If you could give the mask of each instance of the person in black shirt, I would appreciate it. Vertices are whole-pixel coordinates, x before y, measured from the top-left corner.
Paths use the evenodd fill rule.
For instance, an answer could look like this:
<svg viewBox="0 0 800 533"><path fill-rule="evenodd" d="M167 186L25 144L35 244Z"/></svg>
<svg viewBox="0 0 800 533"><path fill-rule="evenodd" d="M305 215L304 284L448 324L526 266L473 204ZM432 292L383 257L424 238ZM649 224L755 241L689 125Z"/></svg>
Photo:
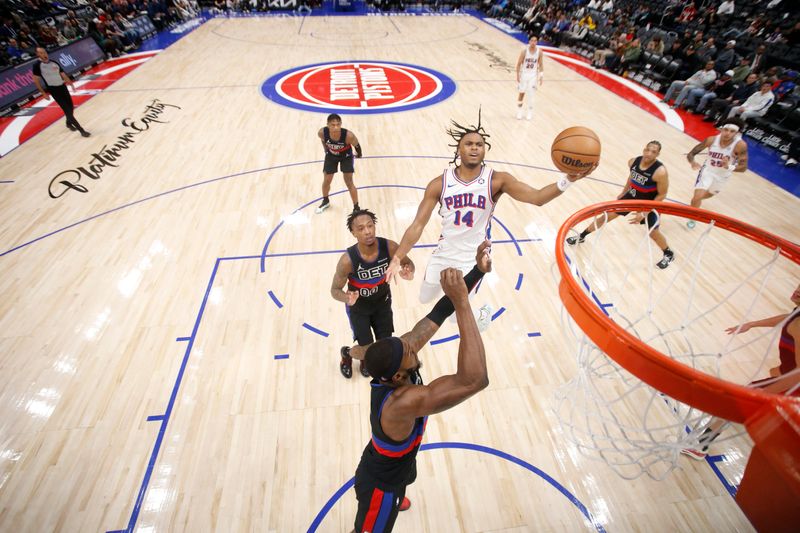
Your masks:
<svg viewBox="0 0 800 533"><path fill-rule="evenodd" d="M661 201L665 200L668 192L668 174L665 166L657 159L661 149L661 143L655 140L648 142L643 151L643 155L629 160L628 165L630 171L629 178L621 193L617 196L617 200L644 200ZM651 210L646 216L642 213L638 213L630 222L634 224L647 224L650 238L659 246L663 253L663 258L655 265L664 270L674 259L674 254L660 230L660 218L656 210ZM599 217L578 235L567 238L567 244L574 245L582 243L588 235L601 227L606 223L620 216L626 216L629 212L611 212Z"/></svg>
<svg viewBox="0 0 800 533"><path fill-rule="evenodd" d="M420 446L428 415L439 413L455 406L487 387L489 382L484 346L468 298L468 293L491 268L488 240L478 247L475 267L464 277L459 269L447 268L440 273L440 282L445 294L428 315L417 323L411 331L401 336L379 340L366 350L365 361L371 377L371 403L370 420L372 437L365 448L355 474L355 490L358 503L355 525L356 533L384 533L392 531L398 512L409 508L412 503L405 497L406 487L416 480L416 456ZM456 374L441 376L425 386L419 372L421 365L417 352L425 346L442 324L455 310L460 336Z"/></svg>
<svg viewBox="0 0 800 533"><path fill-rule="evenodd" d="M375 340L390 337L394 331L391 294L390 287L385 278L385 271L398 246L397 242L376 236L375 226L377 221L375 214L368 210L362 209L350 214L347 219L347 228L357 240L357 244L350 247L339 259L331 287L331 294L333 298L345 304L354 339L358 345L351 348L346 346L341 348L340 370L343 376L348 379L352 377L352 362L351 349L359 360L363 358L363 350ZM413 280L415 268L413 261L406 257L402 260L400 275L403 279ZM364 377L370 377L362 360L359 370Z"/></svg>
<svg viewBox="0 0 800 533"><path fill-rule="evenodd" d="M49 93L65 113L67 128L73 131L79 131L83 137L89 137L90 133L82 128L73 115L74 105L70 94L67 88L67 84L74 86L71 80L56 61L49 61L49 57L44 48L39 47L35 51L39 60L33 64L33 77L36 88L44 95Z"/></svg>
<svg viewBox="0 0 800 533"><path fill-rule="evenodd" d="M347 187L354 205L353 211L359 210L358 199L358 193L353 181L354 165L353 152L355 148L355 157L362 158L362 149L354 133L341 127L342 120L340 116L334 113L327 116L327 126L319 130L318 134L325 152L324 169L323 167L324 178L322 188L323 199L320 205L315 209L315 213L320 214L330 206L328 197L333 176L340 167Z"/></svg>

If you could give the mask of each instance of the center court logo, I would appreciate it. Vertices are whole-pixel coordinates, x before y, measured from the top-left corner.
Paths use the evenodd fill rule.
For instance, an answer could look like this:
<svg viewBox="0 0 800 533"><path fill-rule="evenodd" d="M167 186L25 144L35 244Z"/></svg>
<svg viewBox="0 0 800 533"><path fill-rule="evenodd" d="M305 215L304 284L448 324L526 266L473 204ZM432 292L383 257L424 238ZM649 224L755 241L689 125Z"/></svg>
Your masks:
<svg viewBox="0 0 800 533"><path fill-rule="evenodd" d="M261 87L262 94L274 102L297 109L319 112L335 112L347 114L365 114L395 112L425 107L449 98L455 92L455 82L443 74L423 67L399 63L370 61L349 61L317 64L299 67L276 74L265 81Z"/></svg>

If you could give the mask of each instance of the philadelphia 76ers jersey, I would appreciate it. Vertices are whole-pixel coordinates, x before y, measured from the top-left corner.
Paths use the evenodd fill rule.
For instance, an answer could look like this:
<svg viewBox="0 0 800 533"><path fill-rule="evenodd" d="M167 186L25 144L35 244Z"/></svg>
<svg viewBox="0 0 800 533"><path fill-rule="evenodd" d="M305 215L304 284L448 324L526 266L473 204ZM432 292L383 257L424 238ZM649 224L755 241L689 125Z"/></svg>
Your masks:
<svg viewBox="0 0 800 533"><path fill-rule="evenodd" d="M439 258L460 263L473 263L477 248L483 240L490 237L491 219L495 204L492 200L492 187L491 180L493 171L484 165L479 175L473 181L465 182L458 178L454 168L448 168L443 173L439 213L442 218L442 229L438 246L433 255Z"/></svg>

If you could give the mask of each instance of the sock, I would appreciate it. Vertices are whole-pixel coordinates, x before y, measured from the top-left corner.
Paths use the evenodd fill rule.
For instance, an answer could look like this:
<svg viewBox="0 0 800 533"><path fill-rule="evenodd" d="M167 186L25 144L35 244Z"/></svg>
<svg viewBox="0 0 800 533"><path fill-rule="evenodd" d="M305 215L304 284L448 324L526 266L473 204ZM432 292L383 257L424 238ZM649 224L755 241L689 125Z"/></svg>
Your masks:
<svg viewBox="0 0 800 533"><path fill-rule="evenodd" d="M329 200L327 196L324 196L322 202L322 204L326 204L329 203Z"/></svg>
<svg viewBox="0 0 800 533"><path fill-rule="evenodd" d="M668 247L663 250L663 252L665 257L672 257L674 254L674 252Z"/></svg>
<svg viewBox="0 0 800 533"><path fill-rule="evenodd" d="M356 211L360 210L359 204L357 203L358 202L354 203L354 211Z"/></svg>
<svg viewBox="0 0 800 533"><path fill-rule="evenodd" d="M437 302L432 310L426 317L439 326L443 324L444 320L454 313L455 309L450 299L446 295ZM464 278L465 283L469 293L483 277L484 273L479 270L476 265Z"/></svg>

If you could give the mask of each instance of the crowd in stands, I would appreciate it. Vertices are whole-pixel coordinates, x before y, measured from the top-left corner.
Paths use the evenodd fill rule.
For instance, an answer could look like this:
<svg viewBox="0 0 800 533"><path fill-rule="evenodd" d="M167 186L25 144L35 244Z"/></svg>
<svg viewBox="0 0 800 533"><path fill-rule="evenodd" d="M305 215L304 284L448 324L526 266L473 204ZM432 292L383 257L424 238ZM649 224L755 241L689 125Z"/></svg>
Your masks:
<svg viewBox="0 0 800 533"><path fill-rule="evenodd" d="M35 57L35 48L53 49L88 36L95 40L108 57L116 56L139 45L139 35L131 21L138 16L147 15L158 30L196 17L199 11L197 0L0 0L0 68L26 61Z"/></svg>
<svg viewBox="0 0 800 533"><path fill-rule="evenodd" d="M793 148L800 144L800 88L797 84L800 67L800 11L792 0L659 0L651 3L632 0L483 0L483 11L557 46L570 49L590 60L592 66L619 74L664 94L662 101L688 113L702 114L705 121L718 123L736 115L748 123L788 137ZM786 156L787 164L797 165L796 157Z"/></svg>

